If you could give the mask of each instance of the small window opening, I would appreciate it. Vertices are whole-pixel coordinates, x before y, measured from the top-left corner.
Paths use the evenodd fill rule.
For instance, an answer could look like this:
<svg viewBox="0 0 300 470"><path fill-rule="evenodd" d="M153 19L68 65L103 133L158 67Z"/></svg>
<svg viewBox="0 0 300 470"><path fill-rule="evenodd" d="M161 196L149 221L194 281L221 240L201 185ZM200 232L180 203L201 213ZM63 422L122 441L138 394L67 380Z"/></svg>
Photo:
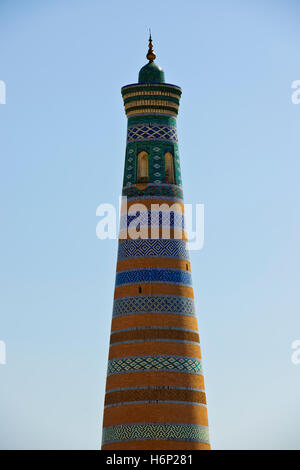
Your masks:
<svg viewBox="0 0 300 470"><path fill-rule="evenodd" d="M165 179L166 183L171 184L175 184L174 171L174 165L173 156L169 151L165 153Z"/></svg>
<svg viewBox="0 0 300 470"><path fill-rule="evenodd" d="M148 157L148 152L142 151L138 154L137 171L137 177L138 175L137 182L140 183L147 183L149 179Z"/></svg>

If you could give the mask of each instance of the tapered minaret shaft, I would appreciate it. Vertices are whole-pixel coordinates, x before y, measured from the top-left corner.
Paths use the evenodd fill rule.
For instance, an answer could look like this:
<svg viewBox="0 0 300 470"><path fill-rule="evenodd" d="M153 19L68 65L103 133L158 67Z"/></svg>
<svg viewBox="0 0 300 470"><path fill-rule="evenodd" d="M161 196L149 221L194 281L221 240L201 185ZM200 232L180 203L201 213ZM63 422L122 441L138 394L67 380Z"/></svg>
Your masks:
<svg viewBox="0 0 300 470"><path fill-rule="evenodd" d="M164 73L154 61L156 57L150 36L148 56L149 63L140 70L138 83L122 87L122 93L128 124L123 190L123 195L128 198L122 207L111 332L104 413L102 449L209 449L207 410L197 323L195 312L190 263L184 228L183 199L176 121L181 93L179 86L165 84Z"/></svg>

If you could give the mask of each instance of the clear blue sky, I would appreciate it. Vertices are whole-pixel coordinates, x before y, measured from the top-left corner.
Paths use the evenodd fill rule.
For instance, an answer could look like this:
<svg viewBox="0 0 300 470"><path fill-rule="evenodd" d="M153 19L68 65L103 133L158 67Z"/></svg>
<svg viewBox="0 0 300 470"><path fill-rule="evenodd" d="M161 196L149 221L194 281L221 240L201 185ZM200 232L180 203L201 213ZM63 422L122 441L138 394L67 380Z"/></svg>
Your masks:
<svg viewBox="0 0 300 470"><path fill-rule="evenodd" d="M107 2L92 0L0 0L0 78L7 84L7 105L0 105L0 209L1 213L0 250L0 337L7 345L7 365L0 367L0 448L77 448L94 449L99 447L114 283L117 241L101 241L96 238L96 208L102 201L117 204L121 189L126 132L126 122L120 92L121 85L136 82L139 69L145 62L148 30L151 26L158 63L164 68L167 82L179 84L183 89L178 126L185 202L205 204L205 243L202 251L190 253L206 378L212 444L214 448L300 448L300 412L299 405L300 367L291 363L291 342L300 338L299 241L299 149L300 107L291 103L291 82L300 78L300 2L288 0L223 1L173 0L142 2L136 0Z"/></svg>

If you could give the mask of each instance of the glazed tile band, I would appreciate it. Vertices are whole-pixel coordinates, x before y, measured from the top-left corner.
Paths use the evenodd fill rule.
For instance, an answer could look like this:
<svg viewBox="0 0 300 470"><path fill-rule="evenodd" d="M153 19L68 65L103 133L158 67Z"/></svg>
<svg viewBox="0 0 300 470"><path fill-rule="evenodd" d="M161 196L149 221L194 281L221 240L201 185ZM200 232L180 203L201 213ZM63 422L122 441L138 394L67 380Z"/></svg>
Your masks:
<svg viewBox="0 0 300 470"><path fill-rule="evenodd" d="M115 359L108 361L108 370L107 375L120 374L120 373L137 372L154 370L157 371L174 371L178 372L198 374L202 375L202 363L200 359L191 357L179 356L150 355L148 356L134 356Z"/></svg>
<svg viewBox="0 0 300 470"><path fill-rule="evenodd" d="M113 313L113 317L121 315L130 315L138 313L166 313L184 315L195 315L195 309L194 300L189 298L167 295L169 296L161 295L157 295L145 296L141 295L139 296L125 297L114 300Z"/></svg>
<svg viewBox="0 0 300 470"><path fill-rule="evenodd" d="M168 239L138 239L136 240L120 240L118 250L118 261L128 258L151 257L169 257L189 260L189 254L186 247L186 243L184 240Z"/></svg>
<svg viewBox="0 0 300 470"><path fill-rule="evenodd" d="M208 427L206 426L190 424L158 423L142 423L140 424L137 423L133 424L114 426L109 426L103 429L103 444L107 444L112 442L132 440L156 440L158 439L163 440L194 441L208 443L209 439Z"/></svg>
<svg viewBox="0 0 300 470"><path fill-rule="evenodd" d="M137 214L134 215L130 214L125 214L121 216L120 221L120 231L126 230L126 228L132 225L132 222L138 223L140 227L167 227L174 228L180 230L184 230L185 225L184 222L184 215L178 212L162 210L163 211L155 210L148 211L137 211Z"/></svg>
<svg viewBox="0 0 300 470"><path fill-rule="evenodd" d="M152 84L147 83L139 84L141 83L137 83L135 84L131 84L123 86L121 89L122 96L125 97L130 93L134 92L138 93L154 91L156 94L158 91L165 92L174 93L177 95L176 96L180 97L182 93L181 86L165 83L150 83Z"/></svg>
<svg viewBox="0 0 300 470"><path fill-rule="evenodd" d="M127 142L132 142L146 140L156 140L172 142L177 142L177 130L175 126L171 126L161 125L158 124L154 125L148 124L150 125L140 124L142 125L130 126L128 127L127 136Z"/></svg>
<svg viewBox="0 0 300 470"><path fill-rule="evenodd" d="M155 283L161 282L162 283L170 283L186 285L191 286L192 284L191 274L187 271L171 269L163 268L145 268L143 269L137 269L119 272L116 275L116 281L115 285L118 286L132 284L140 284L152 282Z"/></svg>
<svg viewBox="0 0 300 470"><path fill-rule="evenodd" d="M146 196L155 196L157 197L166 196L179 199L179 200L183 200L183 192L181 187L173 185L165 184L149 184L143 185L130 185L123 187L122 194L129 197ZM143 186L145 187L138 187Z"/></svg>

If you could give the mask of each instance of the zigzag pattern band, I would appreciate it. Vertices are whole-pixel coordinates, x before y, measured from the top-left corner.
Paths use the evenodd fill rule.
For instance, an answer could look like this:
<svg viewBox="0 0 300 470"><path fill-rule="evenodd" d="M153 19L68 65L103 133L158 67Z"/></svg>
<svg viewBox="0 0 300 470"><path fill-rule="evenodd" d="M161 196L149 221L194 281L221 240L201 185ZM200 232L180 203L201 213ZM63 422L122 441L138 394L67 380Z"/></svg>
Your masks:
<svg viewBox="0 0 300 470"><path fill-rule="evenodd" d="M187 260L189 260L189 254L186 248L186 243L184 240L168 239L142 239L132 240L127 240L119 241L118 256L118 261L128 258L151 257L169 257Z"/></svg>
<svg viewBox="0 0 300 470"><path fill-rule="evenodd" d="M183 297L167 295L153 295L149 296L143 295L127 297L118 298L114 300L113 313L113 318L122 315L129 315L141 313L164 313L186 315L195 315L195 309L194 302L192 298Z"/></svg>
<svg viewBox="0 0 300 470"><path fill-rule="evenodd" d="M156 423L142 423L140 424L133 424L114 426L109 426L103 429L103 444L107 444L113 442L131 440L165 440L188 441L196 441L205 443L209 443L209 438L208 427L206 426L192 424Z"/></svg>
<svg viewBox="0 0 300 470"><path fill-rule="evenodd" d="M148 356L138 356L113 359L108 361L108 370L107 375L133 372L152 371L168 371L198 374L202 375L202 363L200 359L196 358L180 356L150 355Z"/></svg>

